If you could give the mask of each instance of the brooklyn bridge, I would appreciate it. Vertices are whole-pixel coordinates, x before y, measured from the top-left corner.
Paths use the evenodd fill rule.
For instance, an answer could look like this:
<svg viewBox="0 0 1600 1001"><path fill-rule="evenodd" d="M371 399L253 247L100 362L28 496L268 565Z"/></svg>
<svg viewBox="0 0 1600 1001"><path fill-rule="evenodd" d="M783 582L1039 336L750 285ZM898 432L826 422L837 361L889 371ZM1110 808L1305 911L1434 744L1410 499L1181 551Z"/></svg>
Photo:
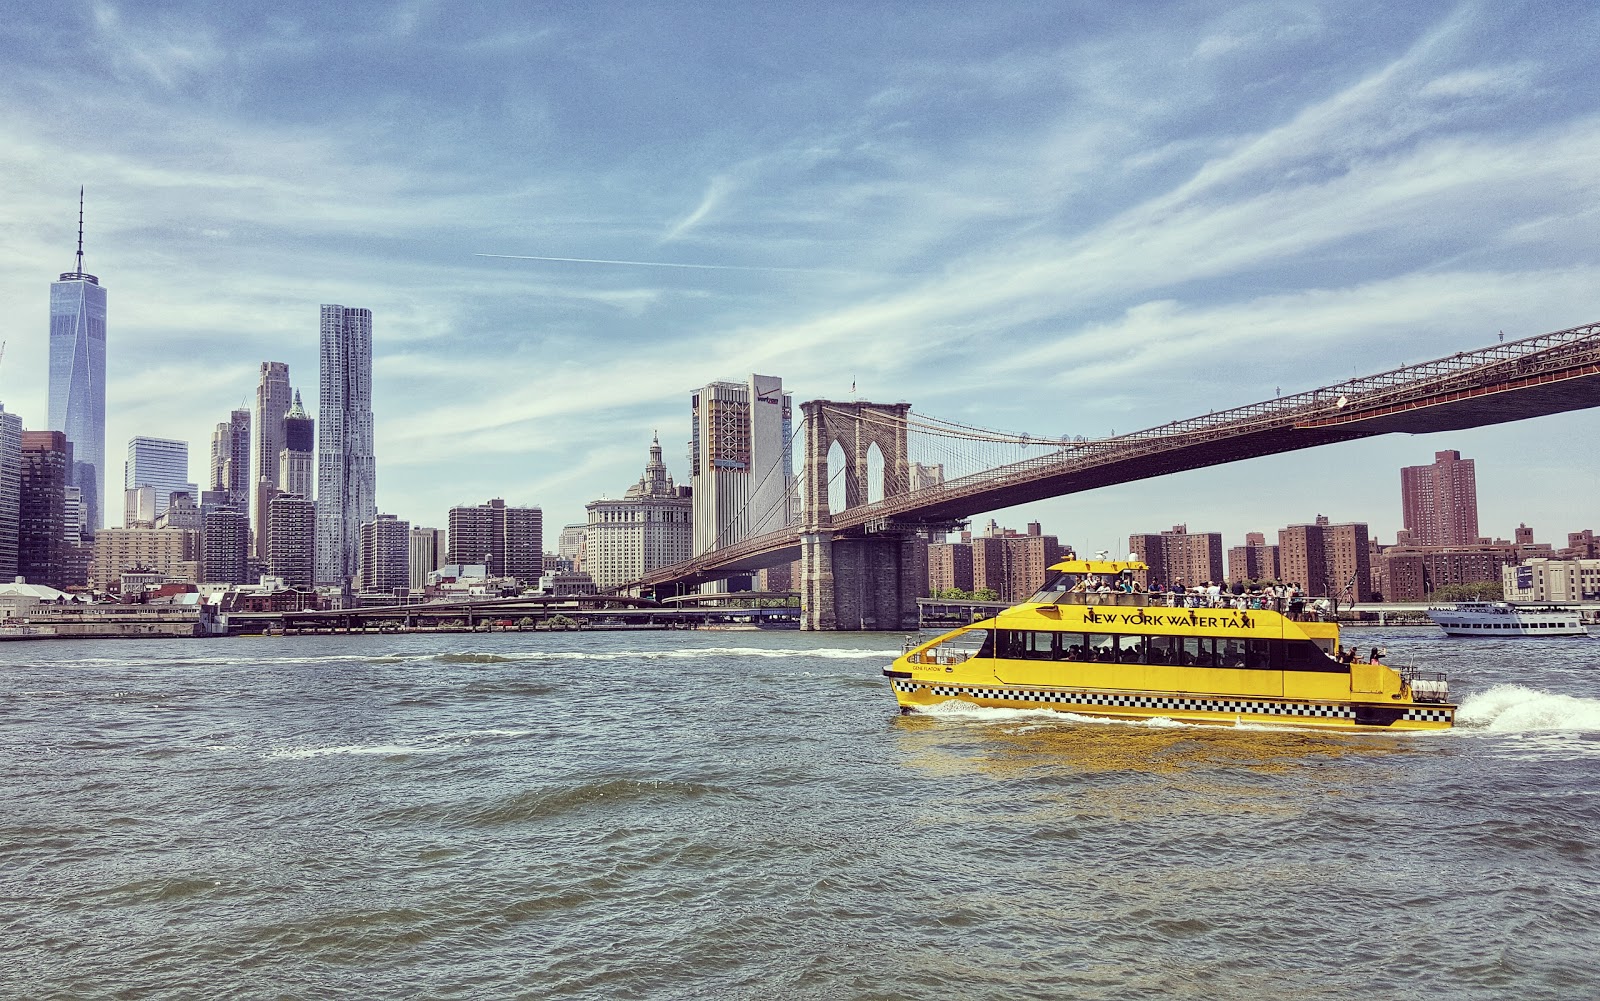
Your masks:
<svg viewBox="0 0 1600 1001"><path fill-rule="evenodd" d="M919 414L908 403L814 400L801 405L802 464L796 518L785 528L732 542L613 589L624 594L659 596L678 594L701 584L799 560L804 629L910 629L916 626L916 600L925 582L915 542L919 532L947 530L968 517L1019 504L1182 471L1392 433L1421 434L1510 422L1600 405L1600 322L1474 350L1118 436L1064 439L997 432ZM949 461L960 475L912 488L913 451L918 456ZM1024 456L968 471L974 457L1006 453ZM830 455L843 457L830 477Z"/></svg>

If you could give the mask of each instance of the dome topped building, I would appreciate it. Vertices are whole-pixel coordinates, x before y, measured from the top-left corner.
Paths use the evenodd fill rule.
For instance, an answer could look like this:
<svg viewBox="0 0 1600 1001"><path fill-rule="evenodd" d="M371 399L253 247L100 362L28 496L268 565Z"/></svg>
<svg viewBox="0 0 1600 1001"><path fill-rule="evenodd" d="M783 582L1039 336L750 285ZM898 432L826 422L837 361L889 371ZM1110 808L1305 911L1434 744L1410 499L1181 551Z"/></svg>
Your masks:
<svg viewBox="0 0 1600 1001"><path fill-rule="evenodd" d="M663 461L662 452L658 434L653 436L652 446L649 451L649 459L643 475L638 482L629 488L624 495L625 499L675 497L677 493L673 480Z"/></svg>
<svg viewBox="0 0 1600 1001"><path fill-rule="evenodd" d="M692 505L689 488L676 486L664 463L658 435L653 438L645 471L639 480L628 488L621 499L600 499L585 505L588 513L585 567L599 588L637 579L650 570L691 558L693 531Z"/></svg>

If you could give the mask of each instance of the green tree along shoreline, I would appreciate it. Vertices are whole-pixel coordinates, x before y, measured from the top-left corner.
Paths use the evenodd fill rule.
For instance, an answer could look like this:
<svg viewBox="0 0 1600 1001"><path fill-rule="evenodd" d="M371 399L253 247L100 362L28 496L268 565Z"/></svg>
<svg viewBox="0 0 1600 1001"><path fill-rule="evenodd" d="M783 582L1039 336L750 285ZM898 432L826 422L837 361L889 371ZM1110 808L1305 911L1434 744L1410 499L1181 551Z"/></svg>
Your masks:
<svg viewBox="0 0 1600 1001"><path fill-rule="evenodd" d="M1445 601L1498 601L1504 599L1502 584L1498 582L1477 582L1471 583L1443 585L1435 590L1431 596L1434 600Z"/></svg>
<svg viewBox="0 0 1600 1001"><path fill-rule="evenodd" d="M958 588L949 588L945 589L935 589L929 596L934 599L961 601L999 601L999 594L991 588L980 588L970 591Z"/></svg>

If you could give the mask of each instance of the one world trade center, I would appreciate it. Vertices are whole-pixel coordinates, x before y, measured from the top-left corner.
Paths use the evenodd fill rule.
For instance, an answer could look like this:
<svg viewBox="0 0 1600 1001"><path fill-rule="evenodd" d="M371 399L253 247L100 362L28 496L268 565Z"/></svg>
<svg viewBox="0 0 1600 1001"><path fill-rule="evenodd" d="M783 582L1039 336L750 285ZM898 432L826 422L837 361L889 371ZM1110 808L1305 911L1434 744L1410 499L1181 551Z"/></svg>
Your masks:
<svg viewBox="0 0 1600 1001"><path fill-rule="evenodd" d="M48 415L49 430L63 431L71 446L72 466L68 483L81 489L86 527L93 531L103 528L106 376L106 290L95 275L83 272L83 204L81 191L76 271L61 274L59 280L51 285Z"/></svg>

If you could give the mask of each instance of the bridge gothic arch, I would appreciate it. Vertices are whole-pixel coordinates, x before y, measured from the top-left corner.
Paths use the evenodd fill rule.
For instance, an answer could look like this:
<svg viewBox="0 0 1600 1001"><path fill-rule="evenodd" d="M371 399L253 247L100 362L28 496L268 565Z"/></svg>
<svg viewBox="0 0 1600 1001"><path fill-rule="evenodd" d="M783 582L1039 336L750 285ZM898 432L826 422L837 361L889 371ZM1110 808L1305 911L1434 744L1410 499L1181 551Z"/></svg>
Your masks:
<svg viewBox="0 0 1600 1001"><path fill-rule="evenodd" d="M909 491L909 469L907 421L910 403L885 404L816 400L802 403L806 435L803 477L803 525L815 528L829 525L832 513L829 503L829 451L837 443L843 454L844 510L868 503L871 471L867 453L875 445L882 459L882 497L887 500Z"/></svg>

